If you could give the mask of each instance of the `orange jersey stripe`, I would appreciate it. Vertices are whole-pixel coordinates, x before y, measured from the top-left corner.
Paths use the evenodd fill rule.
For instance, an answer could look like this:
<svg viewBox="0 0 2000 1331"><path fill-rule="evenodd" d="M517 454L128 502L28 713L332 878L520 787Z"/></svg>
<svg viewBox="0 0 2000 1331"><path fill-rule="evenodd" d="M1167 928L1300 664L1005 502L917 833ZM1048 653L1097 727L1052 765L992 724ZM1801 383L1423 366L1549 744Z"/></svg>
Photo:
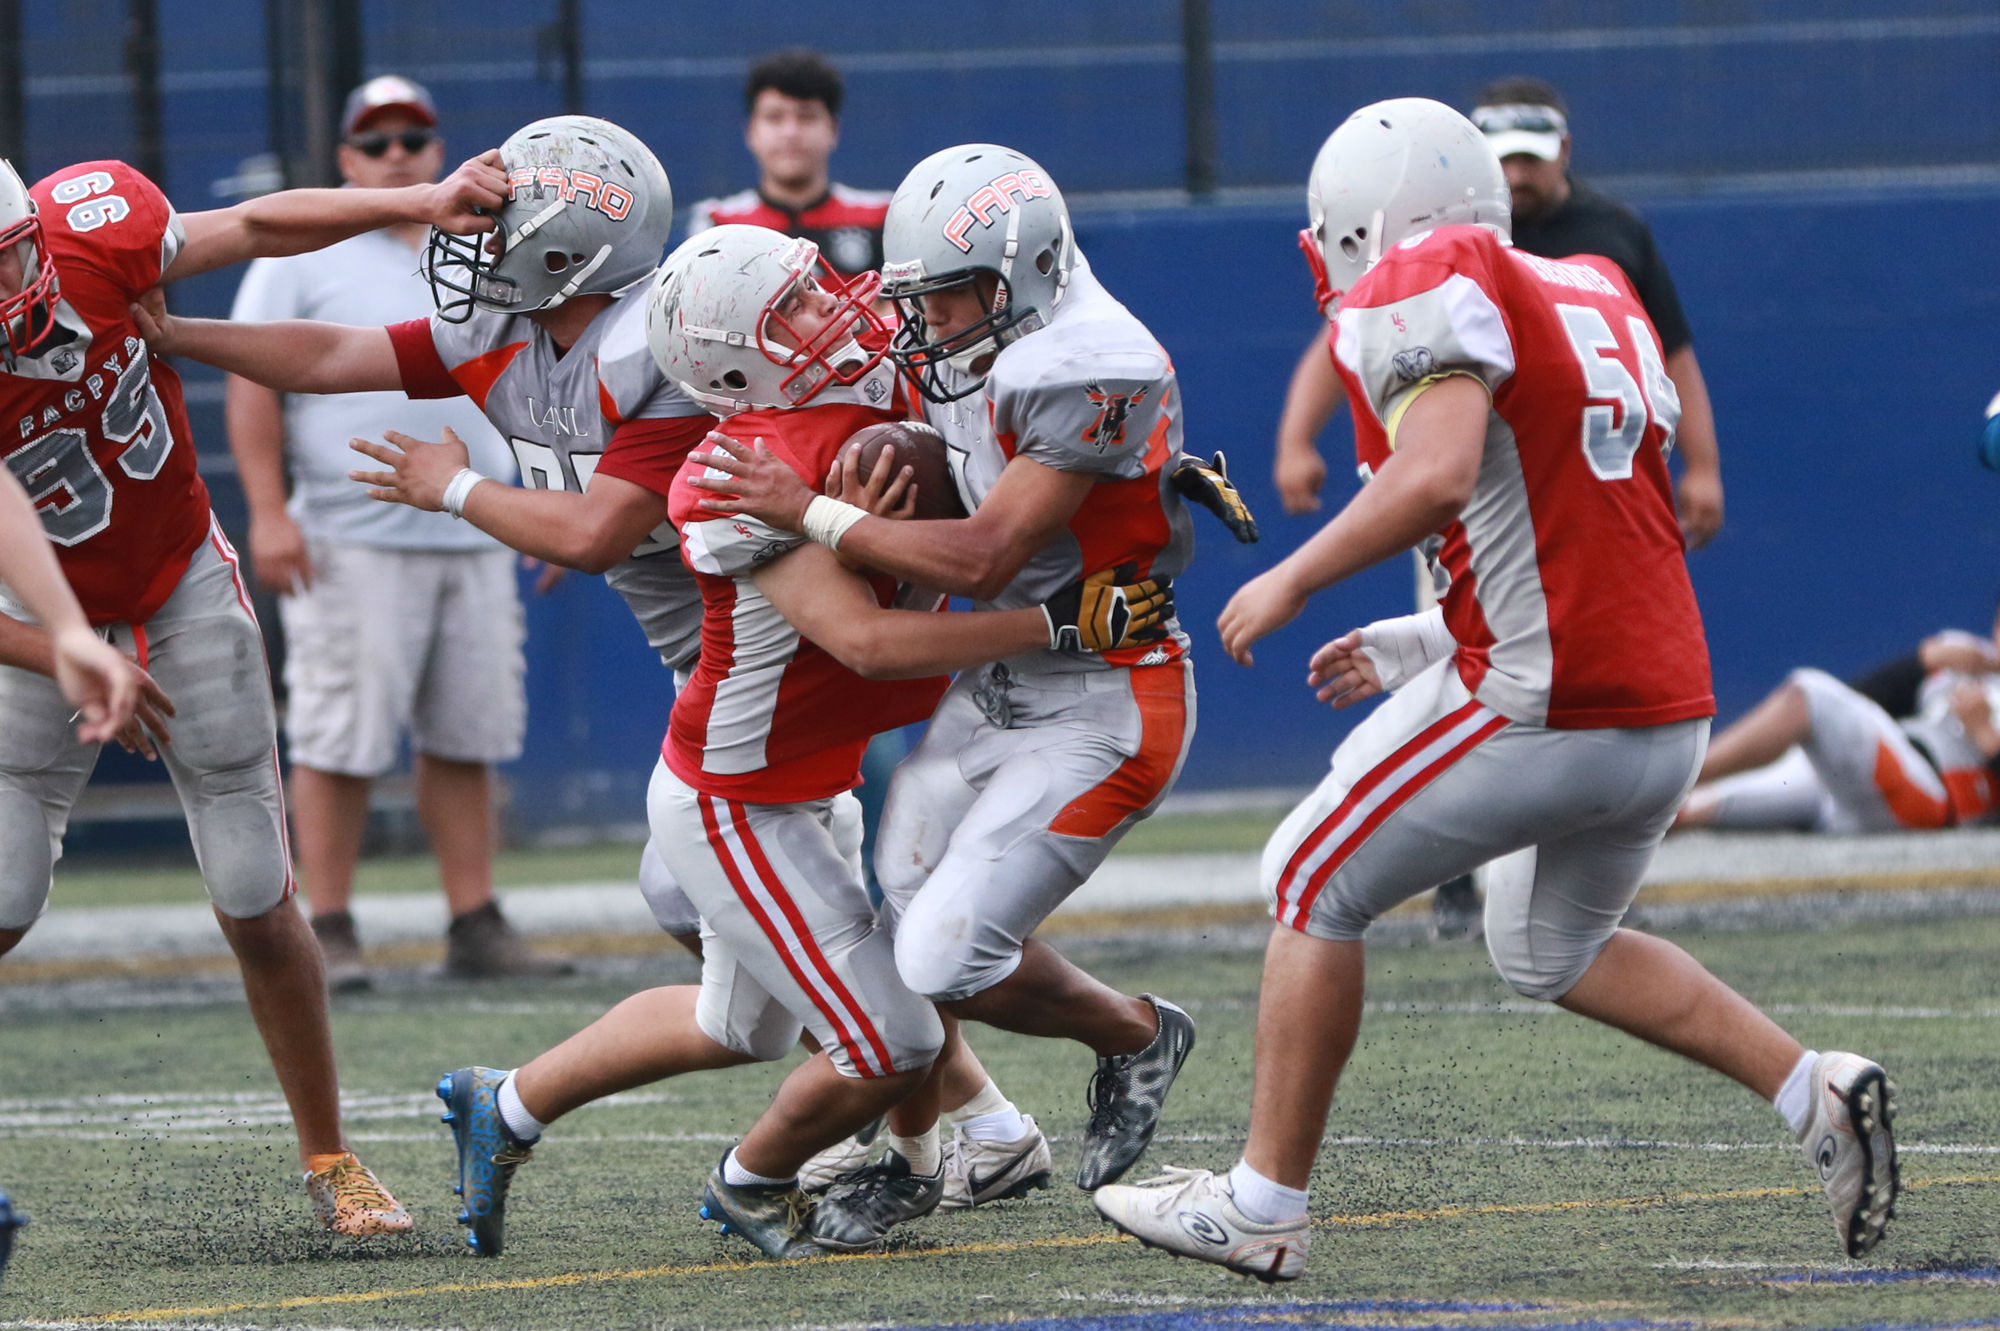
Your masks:
<svg viewBox="0 0 2000 1331"><path fill-rule="evenodd" d="M1083 837L1103 837L1129 816L1149 806L1158 798L1174 775L1184 747L1187 732L1186 661L1177 661L1162 666L1131 669L1129 679L1142 722L1139 750L1099 784L1067 805L1049 825L1055 834Z"/></svg>

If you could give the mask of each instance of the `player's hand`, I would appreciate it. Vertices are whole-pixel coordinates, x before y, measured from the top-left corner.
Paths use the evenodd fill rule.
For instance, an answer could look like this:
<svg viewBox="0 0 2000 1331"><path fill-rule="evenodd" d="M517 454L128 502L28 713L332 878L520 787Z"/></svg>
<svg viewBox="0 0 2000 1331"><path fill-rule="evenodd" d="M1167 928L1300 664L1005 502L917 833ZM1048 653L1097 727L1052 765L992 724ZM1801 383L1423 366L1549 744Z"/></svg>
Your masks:
<svg viewBox="0 0 2000 1331"><path fill-rule="evenodd" d="M1310 661L1309 686L1314 687L1319 700L1340 710L1377 695L1383 691L1380 677L1374 662L1363 649L1361 630L1356 629L1328 643L1316 651Z"/></svg>
<svg viewBox="0 0 2000 1331"><path fill-rule="evenodd" d="M720 432L709 432L700 449L689 454L688 464L698 469L689 476L689 484L710 494L698 503L703 510L722 513L747 514L775 528L792 532L802 531L804 512L815 495L804 481L757 438L749 447Z"/></svg>
<svg viewBox="0 0 2000 1331"><path fill-rule="evenodd" d="M569 570L563 566L524 554L520 561L521 571L536 574L533 590L536 595L546 595L562 582Z"/></svg>
<svg viewBox="0 0 2000 1331"><path fill-rule="evenodd" d="M1226 652L1241 665L1254 665L1250 648L1253 643L1291 621L1301 612L1307 597L1295 584L1282 564L1247 583L1232 596L1218 619L1217 626Z"/></svg>
<svg viewBox="0 0 2000 1331"><path fill-rule="evenodd" d="M1225 455L1218 450L1207 464L1192 456L1182 455L1170 478L1175 491L1187 499L1200 504L1218 517L1240 544L1254 544L1259 538L1256 520L1227 474Z"/></svg>
<svg viewBox="0 0 2000 1331"><path fill-rule="evenodd" d="M1984 686L1977 681L1967 679L1956 683L1950 696L1949 705L1970 739L1989 760L2000 755L2000 730L1996 730L1990 699Z"/></svg>
<svg viewBox="0 0 2000 1331"><path fill-rule="evenodd" d="M914 517L917 496L913 466L895 466L895 445L886 443L879 453L867 481L863 482L859 475L860 448L845 450L838 456L826 479L824 493L833 498L861 507L873 516L895 519Z"/></svg>
<svg viewBox="0 0 2000 1331"><path fill-rule="evenodd" d="M415 188L425 191L423 216L419 219L451 234L468 235L489 231L497 225L497 211L512 197L508 176L497 149L490 149L462 164L441 182Z"/></svg>
<svg viewBox="0 0 2000 1331"><path fill-rule="evenodd" d="M52 643L55 677L62 696L80 711L79 739L87 743L102 743L112 739L132 719L140 691L123 655L87 627L80 623L55 632Z"/></svg>
<svg viewBox="0 0 2000 1331"><path fill-rule="evenodd" d="M385 431L386 445L358 438L351 441L350 448L391 468L387 471L351 470L349 478L369 487L369 497L386 502L395 502L426 511L440 511L443 493L454 476L469 464L469 454L463 442L447 426L440 442L422 441L395 431Z"/></svg>
<svg viewBox="0 0 2000 1331"><path fill-rule="evenodd" d="M158 761L157 745L170 744L172 736L166 720L175 714L175 708L168 696L146 671L130 658L125 656L126 669L137 680L138 702L132 718L113 737L121 747L150 761Z"/></svg>
<svg viewBox="0 0 2000 1331"><path fill-rule="evenodd" d="M1321 495L1327 472L1325 460L1314 445L1288 446L1281 441L1274 460L1273 477L1284 511L1289 515L1299 515L1318 511L1321 507Z"/></svg>
<svg viewBox="0 0 2000 1331"><path fill-rule="evenodd" d="M156 286L143 293L138 300L129 304L128 311L151 352L158 355L175 355L178 322L168 311L164 290Z"/></svg>
<svg viewBox="0 0 2000 1331"><path fill-rule="evenodd" d="M1689 549L1698 549L1709 543L1719 531L1723 523L1724 501L1720 476L1714 471L1689 467L1684 469L1676 490L1676 503L1680 524Z"/></svg>
<svg viewBox="0 0 2000 1331"><path fill-rule="evenodd" d="M1924 639L1919 647L1919 659L1926 672L1948 670L1966 674L1993 673L2000 670L2000 658L1996 658L1993 641L1962 630L1947 629Z"/></svg>
<svg viewBox="0 0 2000 1331"><path fill-rule="evenodd" d="M1067 586L1040 607L1049 626L1051 650L1100 652L1161 641L1167 636L1167 625L1175 613L1171 579L1139 579L1135 563L1125 563L1112 570L1099 571Z"/></svg>
<svg viewBox="0 0 2000 1331"><path fill-rule="evenodd" d="M299 594L310 587L314 574L304 533L289 514L280 512L252 518L249 524L248 543L254 575L261 586L277 594Z"/></svg>

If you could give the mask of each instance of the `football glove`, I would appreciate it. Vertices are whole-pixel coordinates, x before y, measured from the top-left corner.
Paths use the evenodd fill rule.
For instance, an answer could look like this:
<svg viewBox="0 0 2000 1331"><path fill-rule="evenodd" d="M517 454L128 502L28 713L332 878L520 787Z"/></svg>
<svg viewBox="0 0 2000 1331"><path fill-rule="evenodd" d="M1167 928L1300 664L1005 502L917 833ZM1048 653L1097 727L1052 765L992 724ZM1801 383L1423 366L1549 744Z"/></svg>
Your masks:
<svg viewBox="0 0 2000 1331"><path fill-rule="evenodd" d="M4 1274L11 1251L16 1231L27 1224L27 1217L15 1211L4 1192L0 1192L0 1277Z"/></svg>
<svg viewBox="0 0 2000 1331"><path fill-rule="evenodd" d="M1225 524L1240 544L1256 543L1259 538L1258 526L1241 495L1227 476L1225 455L1218 450L1207 464L1193 456L1183 454L1171 476L1172 487L1185 498L1206 507Z"/></svg>
<svg viewBox="0 0 2000 1331"><path fill-rule="evenodd" d="M1051 650L1099 652L1160 641L1168 635L1166 626L1175 614L1171 580L1138 579L1135 563L1128 563L1100 572L1069 585L1040 607L1049 625Z"/></svg>

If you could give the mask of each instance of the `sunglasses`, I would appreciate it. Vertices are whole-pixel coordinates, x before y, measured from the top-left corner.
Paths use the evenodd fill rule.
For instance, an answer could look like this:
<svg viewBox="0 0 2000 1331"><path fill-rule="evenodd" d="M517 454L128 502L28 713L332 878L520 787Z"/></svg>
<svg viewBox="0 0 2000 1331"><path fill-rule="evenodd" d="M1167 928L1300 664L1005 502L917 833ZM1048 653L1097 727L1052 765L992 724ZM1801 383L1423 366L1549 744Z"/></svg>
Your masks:
<svg viewBox="0 0 2000 1331"><path fill-rule="evenodd" d="M369 158L376 159L384 157L392 144L400 144L405 153L413 156L423 151L436 141L437 137L432 131L413 129L394 134L380 132L365 134L348 139L348 144Z"/></svg>

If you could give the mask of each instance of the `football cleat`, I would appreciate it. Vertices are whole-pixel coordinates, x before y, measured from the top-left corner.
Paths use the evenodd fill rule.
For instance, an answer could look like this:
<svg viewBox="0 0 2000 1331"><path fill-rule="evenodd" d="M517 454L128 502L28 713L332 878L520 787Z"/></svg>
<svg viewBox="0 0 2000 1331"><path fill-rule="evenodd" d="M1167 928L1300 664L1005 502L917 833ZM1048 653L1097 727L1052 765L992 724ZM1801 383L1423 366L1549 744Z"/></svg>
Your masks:
<svg viewBox="0 0 2000 1331"><path fill-rule="evenodd" d="M1153 1137L1166 1095L1195 1041L1195 1026L1190 1016L1174 1004L1148 994L1143 996L1156 1010L1157 1028L1154 1040L1144 1049L1128 1055L1100 1057L1086 1092L1091 1114L1084 1136L1076 1185L1090 1192L1119 1179L1141 1155Z"/></svg>
<svg viewBox="0 0 2000 1331"><path fill-rule="evenodd" d="M800 1169L797 1178L801 1191L815 1195L823 1193L841 1177L868 1166L874 1137L871 1131L864 1142L862 1134L855 1134L812 1156Z"/></svg>
<svg viewBox="0 0 2000 1331"><path fill-rule="evenodd" d="M1302 1274L1311 1236L1306 1216L1273 1225L1251 1221L1235 1207L1229 1179L1208 1171L1167 1167L1162 1174L1135 1185L1106 1186L1092 1196L1097 1210L1118 1229L1139 1239L1143 1245L1217 1264L1268 1283L1295 1280Z"/></svg>
<svg viewBox="0 0 2000 1331"><path fill-rule="evenodd" d="M510 1182L518 1166L531 1158L532 1143L520 1143L507 1131L497 1104L497 1092L508 1073L484 1067L468 1067L447 1074L437 1085L436 1094L447 1106L440 1120L451 1128L458 1160L458 1181L453 1191L465 1202L457 1221L469 1226L468 1244L478 1256L497 1257L503 1251L505 1207Z"/></svg>
<svg viewBox="0 0 2000 1331"><path fill-rule="evenodd" d="M947 1187L943 1169L929 1177L913 1174L905 1157L891 1149L879 1161L842 1176L814 1210L810 1227L811 1239L821 1247L835 1251L856 1251L877 1246L895 1225L930 1214L941 1204Z"/></svg>
<svg viewBox="0 0 2000 1331"><path fill-rule="evenodd" d="M815 1208L814 1202L794 1182L775 1185L730 1185L725 1181L723 1163L718 1161L704 1188L699 1214L702 1219L719 1222L721 1234L743 1237L772 1258L789 1260L826 1256L828 1251L815 1243L809 1232Z"/></svg>
<svg viewBox="0 0 2000 1331"><path fill-rule="evenodd" d="M14 1208L5 1192L0 1192L0 1276L4 1276L17 1231L28 1224L28 1217Z"/></svg>
<svg viewBox="0 0 2000 1331"><path fill-rule="evenodd" d="M1895 1088L1878 1065L1853 1053L1829 1052L1818 1055L1811 1072L1813 1108L1809 1124L1799 1139L1808 1164L1819 1178L1847 1256L1861 1258L1880 1241L1891 1217L1899 1188L1899 1168L1892 1130Z"/></svg>
<svg viewBox="0 0 2000 1331"><path fill-rule="evenodd" d="M1052 1170L1050 1146L1031 1116L1023 1114L1025 1133L1009 1143L969 1138L960 1127L943 1147L944 1194L939 1208L946 1210L966 1209L1048 1188Z"/></svg>
<svg viewBox="0 0 2000 1331"><path fill-rule="evenodd" d="M413 1223L405 1209L351 1151L311 1156L309 1162L311 1169L304 1176L305 1187L319 1221L333 1232L353 1237L408 1231Z"/></svg>

